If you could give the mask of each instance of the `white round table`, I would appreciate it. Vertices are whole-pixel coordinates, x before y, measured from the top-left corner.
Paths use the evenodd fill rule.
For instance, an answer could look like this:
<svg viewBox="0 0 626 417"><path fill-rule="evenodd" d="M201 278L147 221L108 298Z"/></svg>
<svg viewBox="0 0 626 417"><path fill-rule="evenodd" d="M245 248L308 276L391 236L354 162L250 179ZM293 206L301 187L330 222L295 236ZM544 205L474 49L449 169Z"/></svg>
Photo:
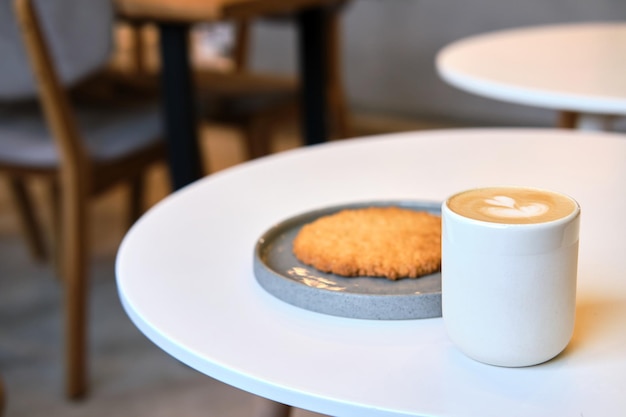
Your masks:
<svg viewBox="0 0 626 417"><path fill-rule="evenodd" d="M605 129L608 116L626 116L626 22L593 22L552 25L503 30L469 37L455 42L443 48L436 57L436 68L443 80L464 91L488 98L519 104L562 111L570 117L566 125L583 129Z"/></svg>
<svg viewBox="0 0 626 417"><path fill-rule="evenodd" d="M626 142L621 135L560 130L468 129L405 133L336 142L294 150L246 163L210 176L176 192L154 207L133 226L120 247L116 268L120 298L129 316L139 329L158 346L187 365L228 384L275 401L334 416L524 416L618 416L626 410L626 259ZM501 368L478 363L462 355L448 339L441 318L406 320L366 320L332 316L303 309L277 299L258 284L253 273L253 250L258 239L269 227L296 214L331 205L374 200L417 200L440 201L461 189L497 184L529 185L562 191L576 198L582 207L577 316L574 338L563 354L545 364L524 368Z"/></svg>

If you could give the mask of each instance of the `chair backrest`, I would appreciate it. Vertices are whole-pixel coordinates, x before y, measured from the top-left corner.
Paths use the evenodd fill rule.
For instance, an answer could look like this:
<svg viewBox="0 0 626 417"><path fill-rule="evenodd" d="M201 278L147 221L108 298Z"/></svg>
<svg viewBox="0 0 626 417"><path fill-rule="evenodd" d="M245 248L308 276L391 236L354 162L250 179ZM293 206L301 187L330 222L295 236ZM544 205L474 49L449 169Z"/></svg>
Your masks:
<svg viewBox="0 0 626 417"><path fill-rule="evenodd" d="M41 17L41 22L45 36L50 45L60 78L64 85L72 84L103 65L109 57L112 50L112 29L113 13L111 0L35 0L35 6ZM36 84L29 65L24 47L15 18L12 0L0 0L0 74L0 102L35 96L37 92Z"/></svg>
<svg viewBox="0 0 626 417"><path fill-rule="evenodd" d="M39 18L31 0L15 0L15 11L26 48L38 84L41 102L50 127L60 149L61 166L73 166L76 162L81 165L86 156L81 145L76 123L71 110L66 93L60 83L49 51L41 29Z"/></svg>
<svg viewBox="0 0 626 417"><path fill-rule="evenodd" d="M18 24L32 69L31 73L34 73L40 101L49 127L59 150L61 179L66 187L78 187L85 190L91 178L90 162L85 145L79 132L77 123L65 89L58 76L57 69L41 25L40 13L41 9L34 4L34 0L13 0ZM86 1L74 0L77 5L82 2L91 4L93 0ZM109 37L112 31L111 20L107 32ZM102 36L108 36L102 31Z"/></svg>

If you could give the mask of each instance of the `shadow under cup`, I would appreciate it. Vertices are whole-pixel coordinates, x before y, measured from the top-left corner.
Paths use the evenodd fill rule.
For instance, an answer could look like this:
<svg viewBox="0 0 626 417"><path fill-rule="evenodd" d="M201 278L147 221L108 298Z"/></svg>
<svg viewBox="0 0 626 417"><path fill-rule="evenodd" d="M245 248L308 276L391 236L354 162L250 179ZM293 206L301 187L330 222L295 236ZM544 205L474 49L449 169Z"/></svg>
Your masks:
<svg viewBox="0 0 626 417"><path fill-rule="evenodd" d="M544 362L559 354L569 344L574 328L580 206L570 197L550 191L532 189L533 191L555 195L572 203L571 210L562 217L555 220L509 224L505 219L499 222L479 220L455 212L448 205L454 195L442 205L442 315L449 337L461 351L471 358L488 364L511 367L529 366ZM491 189L498 197L510 190L520 191L527 188L515 187L500 187Z"/></svg>

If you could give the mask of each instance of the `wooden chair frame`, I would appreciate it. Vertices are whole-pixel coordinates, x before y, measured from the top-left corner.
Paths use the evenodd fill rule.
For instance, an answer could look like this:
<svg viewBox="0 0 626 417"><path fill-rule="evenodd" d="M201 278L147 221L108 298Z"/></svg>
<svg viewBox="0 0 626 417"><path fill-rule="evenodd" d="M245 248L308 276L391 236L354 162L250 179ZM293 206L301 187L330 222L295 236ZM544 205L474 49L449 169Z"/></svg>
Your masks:
<svg viewBox="0 0 626 417"><path fill-rule="evenodd" d="M348 138L353 135L346 96L342 71L342 56L341 47L342 43L341 28L341 11L345 3L332 6L326 36L327 77L328 77L326 93L329 111L331 130L336 138ZM249 71L249 55L252 18L240 18L235 21L235 43L233 55L234 66L237 71L242 72Z"/></svg>
<svg viewBox="0 0 626 417"><path fill-rule="evenodd" d="M39 96L47 123L59 152L60 160L59 166L47 169L24 169L18 166L2 165L0 169L9 175L13 194L17 199L20 213L36 253L41 246L32 217L32 210L27 200L23 182L25 177L35 175L42 176L53 183L53 199L58 201L58 225L58 267L64 287L65 354L66 374L66 394L70 399L85 396L87 389L87 289L89 240L87 224L89 198L122 181L128 181L131 188L131 218L137 218L141 212L142 188L141 176L150 163L165 160L165 144L159 143L129 155L120 160L105 162L94 161L87 152L65 89L60 83L39 22L36 10L30 0L14 0L15 11L39 89Z"/></svg>

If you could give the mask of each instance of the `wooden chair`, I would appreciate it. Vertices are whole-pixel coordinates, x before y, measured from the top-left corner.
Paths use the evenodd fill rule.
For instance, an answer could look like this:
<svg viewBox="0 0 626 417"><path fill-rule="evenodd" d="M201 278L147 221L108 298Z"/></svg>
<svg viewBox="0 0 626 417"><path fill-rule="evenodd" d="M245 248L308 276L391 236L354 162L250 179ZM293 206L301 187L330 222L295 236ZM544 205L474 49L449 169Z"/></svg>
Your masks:
<svg viewBox="0 0 626 417"><path fill-rule="evenodd" d="M251 38L251 26L255 20L267 17L262 12L257 16L252 12L252 16L229 20L234 26L235 31L231 70L227 71L210 69L198 67L194 68L196 92L199 99L201 116L207 121L233 125L242 130L248 157L253 158L270 154L272 136L278 124L284 121L285 115L292 116L297 113L299 100L299 82L293 78L255 72L250 68L249 61ZM336 138L346 138L352 136L349 118L349 113L341 71L341 20L341 7L336 7L331 15L330 25L328 29L326 50L328 61L328 83L327 100L329 108L332 135ZM138 73L155 75L150 64L146 62L146 55L152 45L147 45L143 30L150 21L128 17L125 11L129 2L118 0L121 9L120 20L131 28L133 51L132 66ZM270 16L273 21L284 22L288 18Z"/></svg>
<svg viewBox="0 0 626 417"><path fill-rule="evenodd" d="M343 79L342 70L342 60L341 47L342 43L341 32L341 8L342 4L334 9L329 24L327 35L326 51L328 63L327 69L328 83L326 92L330 115L331 130L335 138L350 138L352 134L349 111ZM248 18L235 20L235 39L233 51L233 58L235 73L250 73L249 57L252 20ZM284 19L274 19L279 23L284 22Z"/></svg>
<svg viewBox="0 0 626 417"><path fill-rule="evenodd" d="M69 398L85 396L87 389L87 290L89 245L88 232L88 204L91 198L119 183L127 182L131 189L131 219L137 218L141 212L142 176L149 166L165 159L166 151L162 140L158 103L141 99L138 91L129 91L123 85L109 79L105 87L98 81L101 93L90 90L89 96L70 96L67 87L61 83L56 65L48 48L46 35L42 31L37 8L28 0L14 0L15 12L36 80L42 113L36 101L27 101L20 103L0 103L0 172L7 176L29 239L36 254L43 257L44 249L25 184L29 178L39 177L50 184L54 201L53 208L58 223L55 236L58 265L64 291L66 393ZM111 36L110 32L101 36Z"/></svg>

